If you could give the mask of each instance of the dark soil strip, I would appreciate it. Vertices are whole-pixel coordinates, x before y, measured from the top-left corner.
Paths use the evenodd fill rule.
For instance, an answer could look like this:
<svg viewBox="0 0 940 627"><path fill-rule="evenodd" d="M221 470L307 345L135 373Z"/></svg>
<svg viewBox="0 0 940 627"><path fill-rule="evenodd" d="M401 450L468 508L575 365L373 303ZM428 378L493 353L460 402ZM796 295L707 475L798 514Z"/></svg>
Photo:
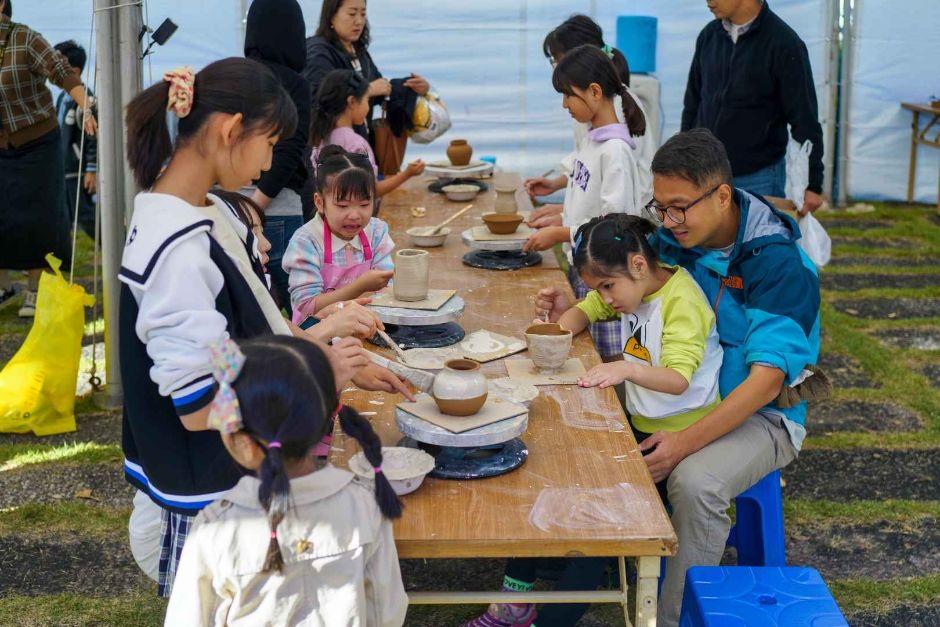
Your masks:
<svg viewBox="0 0 940 627"><path fill-rule="evenodd" d="M122 419L120 414L115 414L104 412L90 414L83 414L76 417L77 431L58 435L39 437L29 434L0 434L0 444L10 443L21 444L25 446L32 444L37 445L56 445L77 442L93 442L103 444L120 444L121 440Z"/></svg>
<svg viewBox="0 0 940 627"><path fill-rule="evenodd" d="M922 428L922 424L918 416L903 407L891 402L871 402L830 400L811 404L808 409L807 418L807 430L810 435L817 435L833 432L887 432L910 431Z"/></svg>
<svg viewBox="0 0 940 627"><path fill-rule="evenodd" d="M861 318L884 320L889 319L924 318L940 316L940 299L936 298L917 299L913 298L873 298L869 299L832 301L832 305L841 312Z"/></svg>
<svg viewBox="0 0 940 627"><path fill-rule="evenodd" d="M0 594L32 595L71 594L86 596L116 596L144 590L155 590L155 585L140 570L134 561L125 538L118 541L84 538L76 533L65 537L36 539L22 536L0 537Z"/></svg>
<svg viewBox="0 0 940 627"><path fill-rule="evenodd" d="M940 257L888 257L848 255L846 256L833 256L829 264L833 266L865 266L888 267L917 267L940 266Z"/></svg>
<svg viewBox="0 0 940 627"><path fill-rule="evenodd" d="M921 372L930 381L932 386L936 388L940 388L940 364L928 364L922 368Z"/></svg>
<svg viewBox="0 0 940 627"><path fill-rule="evenodd" d="M836 236L831 238L834 249L840 246L848 246L870 248L875 250L884 249L891 249L910 250L922 245L920 242L908 240L881 238L847 237Z"/></svg>
<svg viewBox="0 0 940 627"><path fill-rule="evenodd" d="M92 489L92 496L100 500L100 504L115 507L131 507L134 490L124 479L121 464L87 463L60 463L58 464L42 464L0 473L0 509L32 502L37 503L52 503L74 499L77 490Z"/></svg>
<svg viewBox="0 0 940 627"><path fill-rule="evenodd" d="M784 492L786 498L820 499L843 501L867 499L878 500L891 499L940 500L940 457L935 449L881 449L859 448L850 450L834 449L811 449L802 451L798 459L782 471L786 484Z"/></svg>
<svg viewBox="0 0 940 627"><path fill-rule="evenodd" d="M13 334L2 334L0 337L0 365L4 364L12 358L21 346L25 338L25 335Z"/></svg>
<svg viewBox="0 0 940 627"><path fill-rule="evenodd" d="M824 289L842 291L852 291L864 289L881 287L886 288L908 288L913 289L940 286L940 273L934 274L870 274L866 273L846 274L824 273L820 278L820 287Z"/></svg>
<svg viewBox="0 0 940 627"><path fill-rule="evenodd" d="M930 518L903 525L884 521L869 524L850 524L818 528L793 528L788 525L787 563L806 565L816 568L826 581L861 578L880 581L903 577L915 577L940 572L940 519Z"/></svg>
<svg viewBox="0 0 940 627"><path fill-rule="evenodd" d="M894 608L883 614L876 614L872 612L859 612L845 616L851 627L936 627L940 626L940 603L930 606L901 606Z"/></svg>
<svg viewBox="0 0 940 627"><path fill-rule="evenodd" d="M830 220L822 220L820 221L827 230L836 229L847 229L868 230L886 228L890 228L894 226L893 222L885 220L867 220L861 219L857 220L849 219L834 219Z"/></svg>
<svg viewBox="0 0 940 627"><path fill-rule="evenodd" d="M824 353L819 356L818 365L826 372L835 389L852 388L877 388L882 386L872 381L864 371L858 361L851 357L829 353Z"/></svg>
<svg viewBox="0 0 940 627"><path fill-rule="evenodd" d="M940 329L926 328L896 328L875 330L871 333L884 342L897 347L907 349L934 350L940 350Z"/></svg>

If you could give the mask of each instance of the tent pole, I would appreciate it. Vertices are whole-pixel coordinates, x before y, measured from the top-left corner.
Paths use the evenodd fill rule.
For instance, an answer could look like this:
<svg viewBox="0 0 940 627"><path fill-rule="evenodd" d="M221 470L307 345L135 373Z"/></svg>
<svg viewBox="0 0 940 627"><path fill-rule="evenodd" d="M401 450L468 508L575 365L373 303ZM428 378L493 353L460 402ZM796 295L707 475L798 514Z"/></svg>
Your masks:
<svg viewBox="0 0 940 627"><path fill-rule="evenodd" d="M853 63L856 35L856 20L852 5L853 0L843 0L843 25L840 91L839 142L839 189L837 206L844 207L848 204L849 190L849 174L851 161L848 154L850 125L851 93ZM856 5L860 0L854 0Z"/></svg>

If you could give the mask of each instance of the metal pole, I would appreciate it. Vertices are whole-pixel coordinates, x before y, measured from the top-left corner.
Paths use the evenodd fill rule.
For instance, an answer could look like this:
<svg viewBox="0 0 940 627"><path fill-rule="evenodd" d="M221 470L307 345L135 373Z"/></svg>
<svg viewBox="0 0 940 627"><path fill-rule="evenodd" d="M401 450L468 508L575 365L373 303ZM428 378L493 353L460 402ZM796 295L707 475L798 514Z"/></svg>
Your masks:
<svg viewBox="0 0 940 627"><path fill-rule="evenodd" d="M850 128L849 124L851 103L851 81L854 51L856 39L856 18L852 6L853 0L843 0L843 25L840 92L839 141L839 189L837 206L846 207L849 193L849 182L850 158L848 153ZM854 0L856 5L861 0Z"/></svg>
<svg viewBox="0 0 940 627"><path fill-rule="evenodd" d="M839 34L840 30L839 19L841 0L830 0L828 7L827 23L828 31L826 42L828 53L826 71L826 85L827 111L824 122L824 177L823 192L832 198L833 190L836 146L839 87L839 57L840 41Z"/></svg>
<svg viewBox="0 0 940 627"><path fill-rule="evenodd" d="M143 23L142 6L129 4L118 9L118 41L120 76L120 113L142 89L142 70L141 55L142 51L139 39ZM126 139L124 124L120 123L119 129L121 141L120 149L120 163L123 174L123 216L121 244L123 250L124 234L132 216L134 200L137 190L132 173L126 160L124 150ZM121 114L119 122L124 120Z"/></svg>

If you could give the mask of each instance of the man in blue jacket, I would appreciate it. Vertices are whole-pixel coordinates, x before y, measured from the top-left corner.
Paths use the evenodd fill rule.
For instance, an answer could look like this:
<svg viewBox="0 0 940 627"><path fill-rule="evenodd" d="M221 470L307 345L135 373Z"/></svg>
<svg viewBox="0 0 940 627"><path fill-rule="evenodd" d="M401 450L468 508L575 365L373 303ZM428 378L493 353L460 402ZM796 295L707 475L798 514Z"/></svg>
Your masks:
<svg viewBox="0 0 940 627"><path fill-rule="evenodd" d="M732 170L722 143L706 129L696 129L673 136L657 151L652 163L654 197L646 209L663 225L652 238L663 262L682 266L694 275L716 312L718 334L725 354L718 381L722 400L713 411L681 432L657 432L640 444L655 482L666 479L672 519L679 541L678 555L668 560L660 604L660 625L677 625L687 567L719 564L731 525L728 510L731 500L769 473L795 460L805 435L806 402L784 409L775 403L784 385L793 385L806 366L816 364L819 347L819 287L815 267L795 243L801 235L794 221L760 197L732 185Z"/></svg>
<svg viewBox="0 0 940 627"><path fill-rule="evenodd" d="M801 144L808 139L813 146L809 161L809 178L801 213L818 209L822 202L823 168L823 142L814 83L806 46L797 33L768 7L766 0L707 0L708 7L716 18L700 32L690 68L681 123L682 131L698 127L708 128L724 143L731 163L735 186L759 194L783 197L786 179L785 156L788 139L788 123L793 137Z"/></svg>

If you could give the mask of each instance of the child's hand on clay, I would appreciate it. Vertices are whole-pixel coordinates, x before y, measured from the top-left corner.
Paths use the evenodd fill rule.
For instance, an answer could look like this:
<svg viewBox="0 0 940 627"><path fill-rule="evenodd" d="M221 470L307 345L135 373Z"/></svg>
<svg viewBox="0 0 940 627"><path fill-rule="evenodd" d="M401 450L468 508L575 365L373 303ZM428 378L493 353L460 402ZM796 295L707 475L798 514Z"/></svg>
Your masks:
<svg viewBox="0 0 940 627"><path fill-rule="evenodd" d="M421 175L425 169L425 164L423 160L419 159L408 164L405 169L405 172L409 178Z"/></svg>
<svg viewBox="0 0 940 627"><path fill-rule="evenodd" d="M386 271L373 269L368 271L361 275L355 280L357 288L364 292L374 292L385 288L394 275L394 271L390 270Z"/></svg>
<svg viewBox="0 0 940 627"><path fill-rule="evenodd" d="M555 244L567 241L568 228L559 226L552 226L543 228L530 235L523 246L523 252L535 252L549 249Z"/></svg>
<svg viewBox="0 0 940 627"><path fill-rule="evenodd" d="M572 306L561 289L554 287L540 289L536 297L535 312L539 322L546 322L545 317L547 313L549 322L557 322L562 315Z"/></svg>
<svg viewBox="0 0 940 627"><path fill-rule="evenodd" d="M384 325L372 311L356 303L348 303L342 308L335 309L333 314L327 317L321 324L329 325L329 337L356 337L366 339L374 336L378 327L384 330Z"/></svg>
<svg viewBox="0 0 940 627"><path fill-rule="evenodd" d="M604 363L596 366L578 379L578 385L581 387L598 387L602 389L616 385L624 381L629 378L629 374L632 364L624 361L614 361L616 362Z"/></svg>

